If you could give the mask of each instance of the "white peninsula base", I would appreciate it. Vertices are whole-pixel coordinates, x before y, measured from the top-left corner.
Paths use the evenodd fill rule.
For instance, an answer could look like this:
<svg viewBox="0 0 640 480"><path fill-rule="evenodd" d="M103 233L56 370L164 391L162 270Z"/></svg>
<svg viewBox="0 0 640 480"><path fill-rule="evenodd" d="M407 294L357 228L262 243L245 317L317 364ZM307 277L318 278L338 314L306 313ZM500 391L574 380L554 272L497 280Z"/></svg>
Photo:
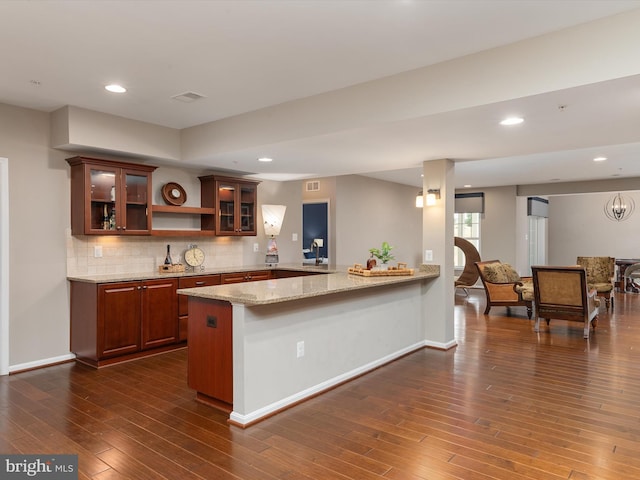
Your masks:
<svg viewBox="0 0 640 480"><path fill-rule="evenodd" d="M403 279L384 280L357 278L341 273L266 281L236 286L189 289L179 292L189 295L189 323L190 375L190 385L197 390L199 399L218 406L228 405L230 411L230 423L245 427L290 406L427 345L425 327L429 313L424 296L437 272ZM204 392L191 382L192 371L214 382L225 381L233 383L223 389L229 397L220 404L217 393ZM220 334L224 332L232 347L231 351L220 341L207 343L207 333ZM211 357L226 350L227 363ZM351 284L352 288L332 288L344 282ZM222 368L228 369L231 361L233 372L214 372ZM428 343L433 347L445 349L455 345L435 345ZM316 293L319 286L328 290L320 295ZM192 342L192 333L200 339Z"/></svg>

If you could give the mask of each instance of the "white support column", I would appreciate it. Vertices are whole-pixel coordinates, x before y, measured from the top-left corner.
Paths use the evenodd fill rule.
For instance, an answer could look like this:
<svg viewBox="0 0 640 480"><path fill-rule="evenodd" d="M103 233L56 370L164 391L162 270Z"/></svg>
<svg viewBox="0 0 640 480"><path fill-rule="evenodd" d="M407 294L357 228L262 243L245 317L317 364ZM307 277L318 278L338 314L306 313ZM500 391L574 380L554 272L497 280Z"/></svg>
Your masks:
<svg viewBox="0 0 640 480"><path fill-rule="evenodd" d="M423 190L426 198L428 190L440 190L440 197L433 206L428 206L426 200L423 209L423 260L425 264L440 264L440 277L436 280L425 285L425 307L428 313L425 317L425 343L429 346L446 349L451 348L457 345L454 335L454 236L453 225L455 194L454 180L455 176L455 163L451 160L443 159L423 162Z"/></svg>

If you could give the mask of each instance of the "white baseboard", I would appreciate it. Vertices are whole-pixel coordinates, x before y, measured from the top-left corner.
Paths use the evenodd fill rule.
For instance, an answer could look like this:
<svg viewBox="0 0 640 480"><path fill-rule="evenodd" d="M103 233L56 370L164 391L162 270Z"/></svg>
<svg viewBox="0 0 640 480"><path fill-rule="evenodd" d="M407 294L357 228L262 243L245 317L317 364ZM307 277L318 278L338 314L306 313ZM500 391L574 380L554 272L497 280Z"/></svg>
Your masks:
<svg viewBox="0 0 640 480"><path fill-rule="evenodd" d="M70 352L69 354L48 358L26 363L13 365L9 365L9 373L13 373L32 369L45 367L75 359L76 355Z"/></svg>
<svg viewBox="0 0 640 480"><path fill-rule="evenodd" d="M431 348L433 348L441 350L447 350L456 346L457 346L457 343L455 339L445 343L438 342L434 342L427 340L425 342L425 346Z"/></svg>
<svg viewBox="0 0 640 480"><path fill-rule="evenodd" d="M259 409L244 415L238 413L234 411L230 414L230 421L237 425L244 426L260 420L301 401L319 394L347 381L357 377L375 369L398 358L427 346L426 342L419 342L362 366L345 373L337 376L285 398Z"/></svg>

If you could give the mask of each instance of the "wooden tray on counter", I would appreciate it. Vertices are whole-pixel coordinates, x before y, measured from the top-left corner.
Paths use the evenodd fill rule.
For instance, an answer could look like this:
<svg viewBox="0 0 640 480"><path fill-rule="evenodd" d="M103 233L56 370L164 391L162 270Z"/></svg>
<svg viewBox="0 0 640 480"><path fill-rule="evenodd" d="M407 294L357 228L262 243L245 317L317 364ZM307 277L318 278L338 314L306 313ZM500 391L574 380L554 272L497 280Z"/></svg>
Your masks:
<svg viewBox="0 0 640 480"><path fill-rule="evenodd" d="M158 267L159 274L160 273L180 273L185 272L185 265L181 264L174 264L170 265L164 264Z"/></svg>
<svg viewBox="0 0 640 480"><path fill-rule="evenodd" d="M368 277L395 276L406 276L414 274L414 269L408 268L406 263L398 263L398 267L390 267L386 270L368 270L360 264L354 264L354 266L348 268L348 273Z"/></svg>

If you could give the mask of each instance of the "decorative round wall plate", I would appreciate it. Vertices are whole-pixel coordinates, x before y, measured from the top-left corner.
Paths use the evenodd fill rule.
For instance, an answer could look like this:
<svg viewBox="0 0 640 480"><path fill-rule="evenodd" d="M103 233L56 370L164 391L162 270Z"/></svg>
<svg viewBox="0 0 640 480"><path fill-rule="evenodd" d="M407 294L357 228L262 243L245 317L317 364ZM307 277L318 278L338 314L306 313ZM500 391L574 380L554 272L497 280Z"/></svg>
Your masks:
<svg viewBox="0 0 640 480"><path fill-rule="evenodd" d="M161 189L161 193L163 198L166 203L172 205L177 206L181 206L185 202L187 197L185 191L183 187L177 183L173 182L167 182Z"/></svg>

